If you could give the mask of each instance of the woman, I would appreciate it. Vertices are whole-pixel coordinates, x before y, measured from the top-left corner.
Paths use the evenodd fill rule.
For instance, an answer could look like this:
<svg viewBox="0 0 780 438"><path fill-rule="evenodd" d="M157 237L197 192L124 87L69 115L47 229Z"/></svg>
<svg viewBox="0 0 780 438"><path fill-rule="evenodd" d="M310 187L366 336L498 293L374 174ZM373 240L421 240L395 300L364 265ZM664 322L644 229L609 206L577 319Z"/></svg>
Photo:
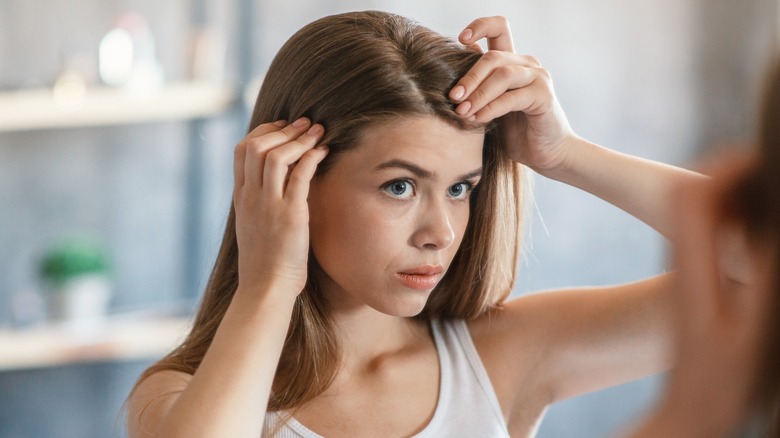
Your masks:
<svg viewBox="0 0 780 438"><path fill-rule="evenodd" d="M674 255L678 278L675 283L679 299L675 334L676 367L670 375L667 388L653 412L632 436L637 437L722 437L745 436L780 437L780 326L776 317L780 312L780 281L778 277L780 258L780 129L780 70L776 66L771 77L762 114L757 151L735 152L711 159L705 169L712 179L685 183L676 192L678 239Z"/></svg>
<svg viewBox="0 0 780 438"><path fill-rule="evenodd" d="M510 29L501 16L474 20L455 42L401 17L378 11L328 16L301 29L282 48L271 65L257 100L249 135L235 148L235 196L221 250L191 333L179 348L145 372L129 399L130 436L524 436L532 436L547 406L555 401L658 372L668 366L669 279L663 276L617 287L540 294L504 302L513 285L519 249L522 191L520 162L542 174L587 190L623 209L667 235L672 230L665 192L677 182L699 177L693 173L609 151L574 135L554 95L549 75L534 57L514 55ZM474 45L485 37L490 50L483 55Z"/></svg>

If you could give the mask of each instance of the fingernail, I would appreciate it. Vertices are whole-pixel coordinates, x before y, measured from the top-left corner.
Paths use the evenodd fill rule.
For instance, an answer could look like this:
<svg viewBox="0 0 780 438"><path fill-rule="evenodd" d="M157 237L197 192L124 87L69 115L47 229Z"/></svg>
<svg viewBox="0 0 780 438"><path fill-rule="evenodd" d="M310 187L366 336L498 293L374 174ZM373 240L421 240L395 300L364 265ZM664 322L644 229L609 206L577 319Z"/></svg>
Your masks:
<svg viewBox="0 0 780 438"><path fill-rule="evenodd" d="M306 132L310 135L315 136L319 135L322 131L323 130L322 126L318 124L315 124Z"/></svg>
<svg viewBox="0 0 780 438"><path fill-rule="evenodd" d="M304 117L297 119L293 124L293 126L298 127L302 127L308 124L308 119Z"/></svg>
<svg viewBox="0 0 780 438"><path fill-rule="evenodd" d="M465 115L471 107L471 103L469 101L465 101L456 107L455 112L460 115Z"/></svg>
<svg viewBox="0 0 780 438"><path fill-rule="evenodd" d="M273 123L274 125L279 127L283 127L287 125L287 121L285 120L279 120Z"/></svg>
<svg viewBox="0 0 780 438"><path fill-rule="evenodd" d="M452 98L455 100L460 100L463 96L465 92L465 88L463 86L459 85L452 89L451 94Z"/></svg>
<svg viewBox="0 0 780 438"><path fill-rule="evenodd" d="M315 146L315 149L319 149L327 151L329 150L328 146L324 144L319 144Z"/></svg>
<svg viewBox="0 0 780 438"><path fill-rule="evenodd" d="M466 41L470 40L473 34L471 29L467 28L459 35L459 39L462 41Z"/></svg>
<svg viewBox="0 0 780 438"><path fill-rule="evenodd" d="M468 121L472 122L476 120L476 115L472 115L467 118Z"/></svg>

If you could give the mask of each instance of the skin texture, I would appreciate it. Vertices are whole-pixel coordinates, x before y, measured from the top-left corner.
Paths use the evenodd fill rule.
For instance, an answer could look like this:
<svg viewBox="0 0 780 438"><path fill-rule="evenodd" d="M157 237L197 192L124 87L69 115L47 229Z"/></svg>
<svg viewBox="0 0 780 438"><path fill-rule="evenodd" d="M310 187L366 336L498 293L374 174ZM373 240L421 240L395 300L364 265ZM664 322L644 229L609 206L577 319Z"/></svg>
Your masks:
<svg viewBox="0 0 780 438"><path fill-rule="evenodd" d="M410 435L421 430L433 415L438 397L438 358L427 327L404 318L421 312L433 287L420 290L406 286L398 278L398 273L423 266L440 266L443 274L452 260L468 221L470 187L477 184L480 176L483 133L461 131L434 117L403 118L378 126L366 133L360 146L341 155L328 173L314 181L309 199L313 253L324 271L321 275L322 292L328 297L332 315L343 338L345 351L342 368L333 384L324 394L301 408L295 418L323 435L370 436L380 429L390 436ZM356 422L355 417L367 420Z"/></svg>
<svg viewBox="0 0 780 438"><path fill-rule="evenodd" d="M321 277L342 349L336 380L324 393L295 410L296 419L324 436L410 436L429 422L438 398L438 362L429 327L408 317L420 311L430 291L402 285L396 274L424 265L447 267L461 240L468 215L468 203L452 198L450 190L480 168L482 132L462 131L431 117L414 117L371 127L355 149L342 154L328 173L311 181L317 164L327 152L315 147L323 133L308 121L260 125L235 148L236 193L234 197L239 250L239 287L208 351L195 375L160 371L142 382L129 401L130 436L259 436L275 370L295 299L306 281L309 243L322 268ZM521 297L469 323L470 332L496 392L511 436L532 436L549 403L658 372L669 367L670 332L673 304L669 278L659 277L621 286L564 290ZM534 57L514 54L508 23L500 16L474 20L460 36L461 43L471 45L485 37L489 50L455 86L450 95L460 116L481 122L503 117L508 156L544 175L566 182L615 204L666 235L673 236L672 207L667 194L677 182L701 178L698 174L609 151L574 135L555 97L550 76ZM397 166L374 172L377 165L402 159L437 177L424 177ZM407 197L407 185L385 185L407 177L414 189L410 198L393 199L391 187Z"/></svg>
<svg viewBox="0 0 780 438"><path fill-rule="evenodd" d="M469 216L469 194L480 179L483 132L464 132L433 116L416 118L406 118L380 125L366 133L360 146L343 154L326 174L313 182L309 201L311 220L312 251L324 271L322 277L323 291L331 303L338 303L332 309L336 314L367 305L378 312L399 316L412 316L421 312L433 287L417 290L406 285L399 279L399 273L425 267L440 268L439 279L444 274L459 247Z"/></svg>

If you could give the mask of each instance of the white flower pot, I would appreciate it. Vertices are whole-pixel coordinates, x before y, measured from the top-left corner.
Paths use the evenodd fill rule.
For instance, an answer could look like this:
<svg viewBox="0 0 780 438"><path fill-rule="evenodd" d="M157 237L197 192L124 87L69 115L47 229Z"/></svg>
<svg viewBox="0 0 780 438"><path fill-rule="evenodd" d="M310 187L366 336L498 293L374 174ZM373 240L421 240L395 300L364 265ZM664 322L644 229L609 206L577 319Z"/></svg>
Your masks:
<svg viewBox="0 0 780 438"><path fill-rule="evenodd" d="M107 313L112 292L109 277L103 274L88 274L72 278L57 286L50 287L46 294L47 309L50 320L58 322L94 321L104 318Z"/></svg>

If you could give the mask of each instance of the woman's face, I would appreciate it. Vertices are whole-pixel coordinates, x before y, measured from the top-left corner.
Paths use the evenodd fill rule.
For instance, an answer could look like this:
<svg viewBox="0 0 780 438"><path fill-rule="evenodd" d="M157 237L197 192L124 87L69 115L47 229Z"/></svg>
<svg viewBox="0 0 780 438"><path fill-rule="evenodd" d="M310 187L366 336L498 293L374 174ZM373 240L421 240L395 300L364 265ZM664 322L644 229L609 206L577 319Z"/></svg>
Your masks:
<svg viewBox="0 0 780 438"><path fill-rule="evenodd" d="M461 242L469 216L469 195L481 177L482 151L484 132L460 130L433 116L397 119L368 128L357 147L342 153L327 173L313 181L309 198L311 241L312 250L325 275L318 279L332 307L346 309L368 306L385 314L411 317L422 310L431 292L448 268Z"/></svg>

